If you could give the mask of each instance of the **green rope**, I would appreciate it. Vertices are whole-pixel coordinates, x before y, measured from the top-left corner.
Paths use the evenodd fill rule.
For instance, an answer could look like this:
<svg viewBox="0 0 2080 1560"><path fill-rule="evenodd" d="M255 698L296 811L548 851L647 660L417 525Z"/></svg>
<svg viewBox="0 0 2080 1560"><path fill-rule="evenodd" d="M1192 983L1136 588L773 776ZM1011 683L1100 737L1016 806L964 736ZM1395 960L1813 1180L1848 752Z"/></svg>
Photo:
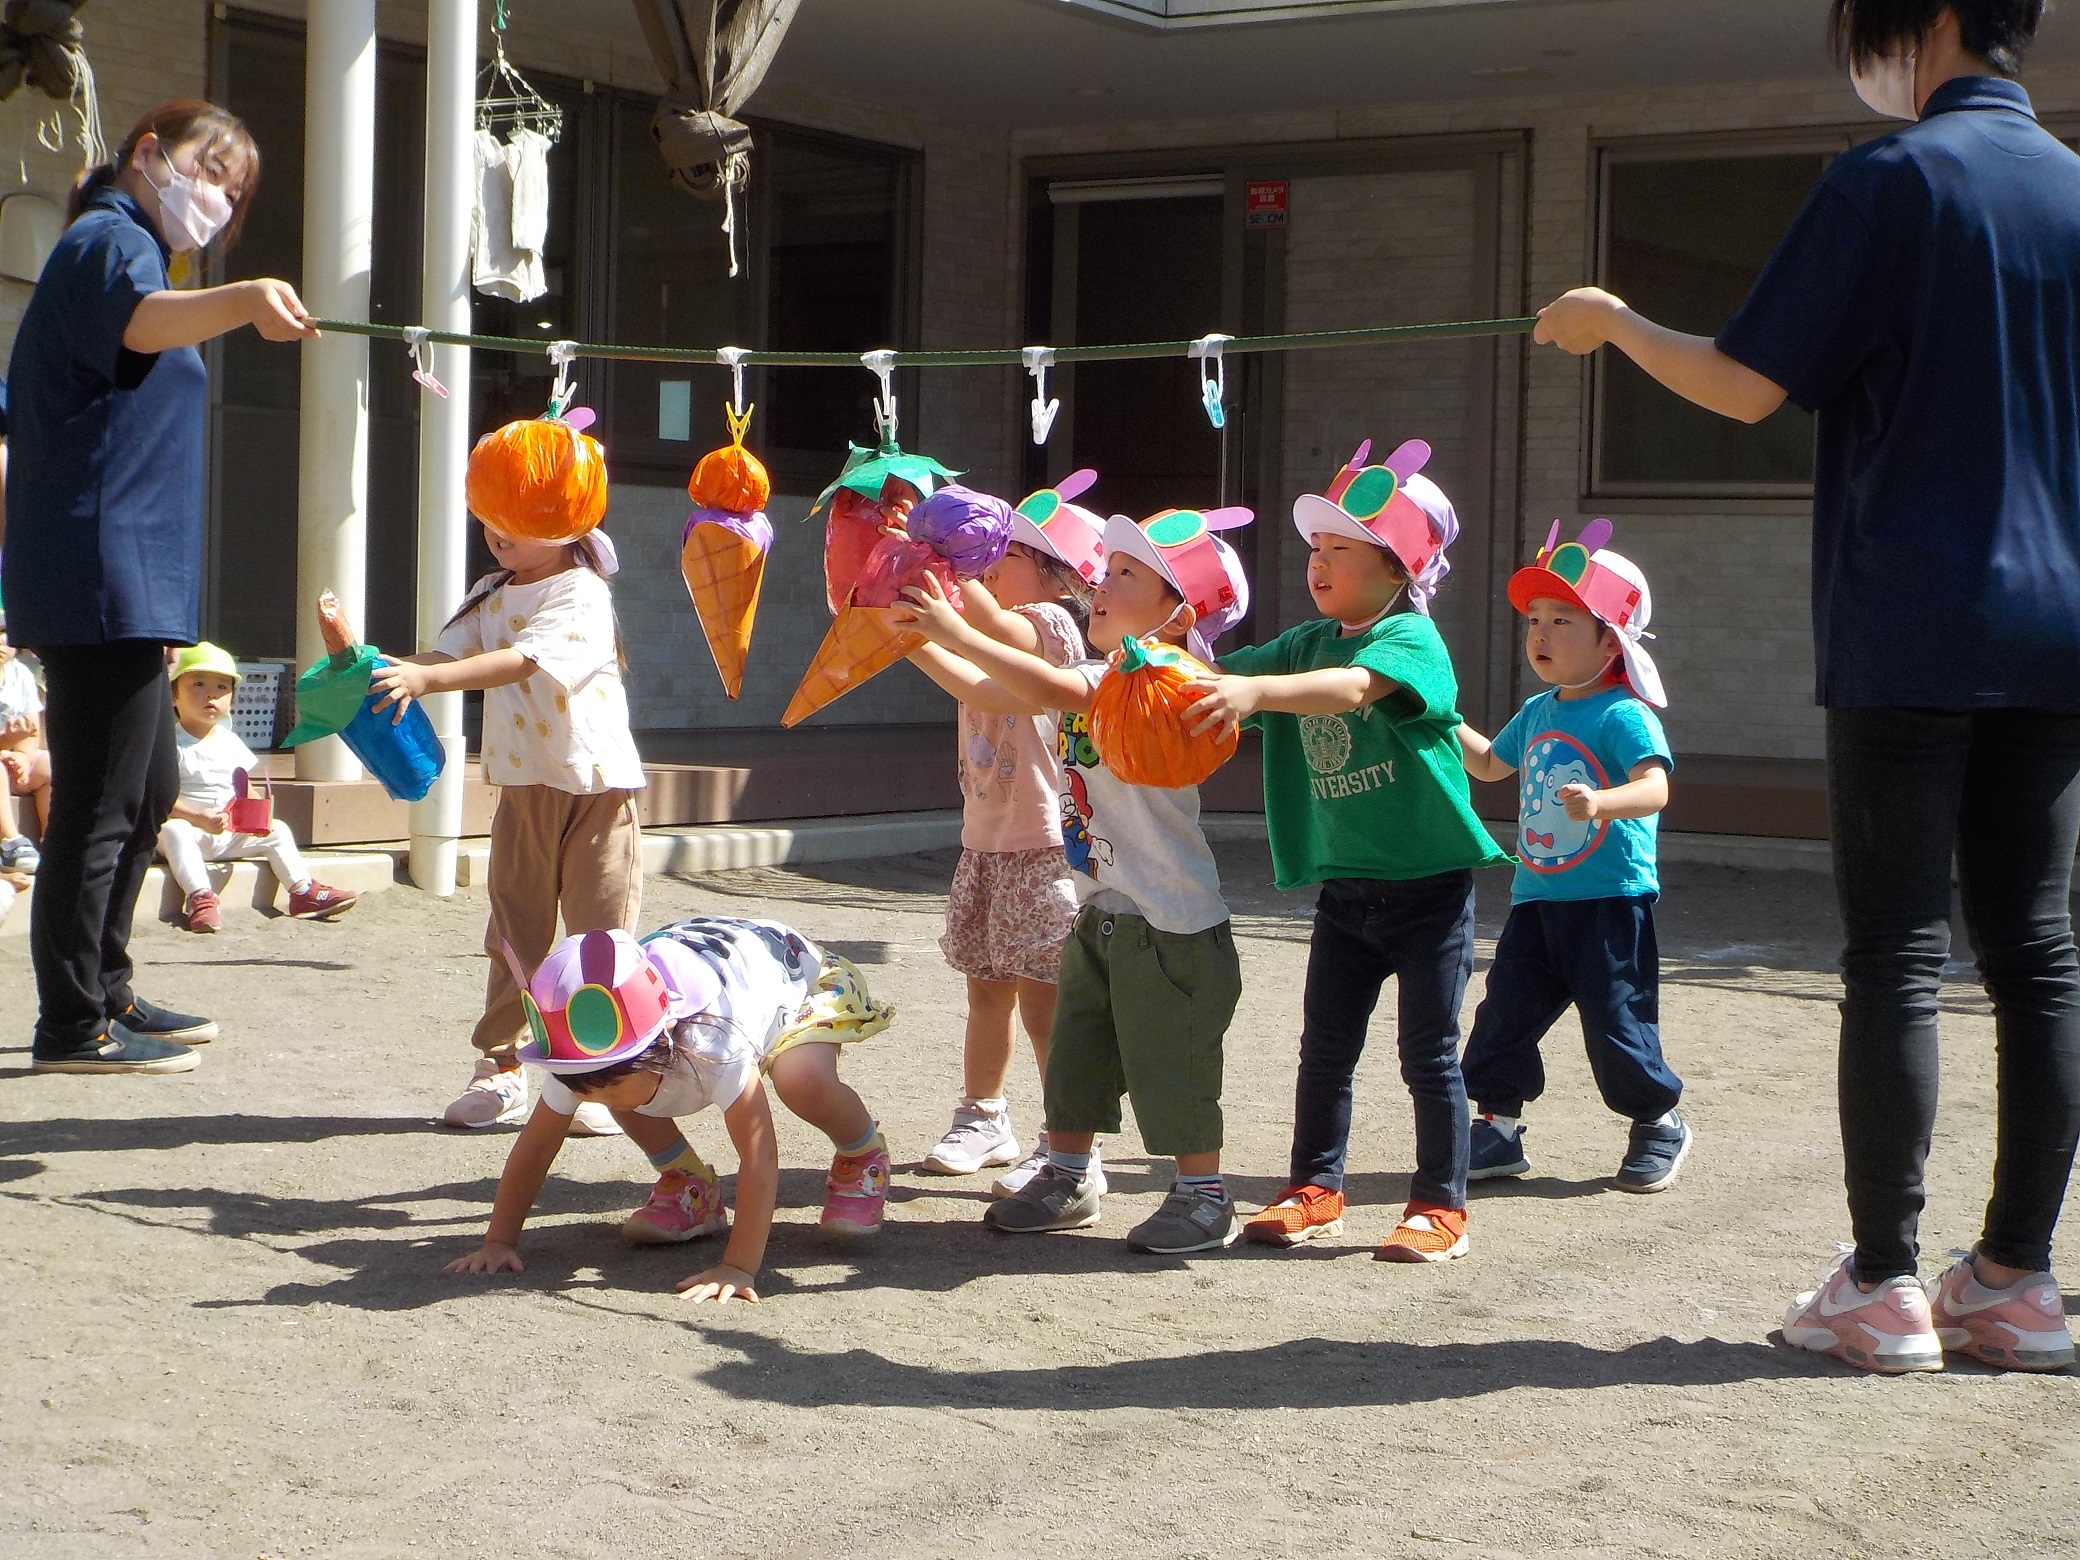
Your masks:
<svg viewBox="0 0 2080 1560"><path fill-rule="evenodd" d="M1385 345L1421 340L1491 337L1529 333L1537 324L1536 316L1232 338L1221 344L1224 355ZM1191 357L1194 340L1054 347L1054 363ZM892 354L895 367L1023 367L1020 348L902 352ZM678 363L718 364L717 349L577 343L575 356ZM799 367L862 367L859 355L839 352L797 352L744 349L741 360L746 364ZM426 338L434 343L513 353L546 353L548 340L429 331ZM405 339L406 326L320 319L312 321L322 330L385 339Z"/></svg>

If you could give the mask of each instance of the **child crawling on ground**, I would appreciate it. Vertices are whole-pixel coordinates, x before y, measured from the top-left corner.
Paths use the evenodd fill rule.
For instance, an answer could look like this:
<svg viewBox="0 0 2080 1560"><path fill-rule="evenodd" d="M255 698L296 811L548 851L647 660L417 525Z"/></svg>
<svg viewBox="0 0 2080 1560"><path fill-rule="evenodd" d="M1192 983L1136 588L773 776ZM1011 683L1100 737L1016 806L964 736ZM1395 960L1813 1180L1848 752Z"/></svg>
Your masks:
<svg viewBox="0 0 2080 1560"><path fill-rule="evenodd" d="M548 1075L502 1173L484 1244L446 1267L450 1273L520 1272L519 1235L581 1101L602 1102L660 1174L647 1204L623 1222L623 1237L638 1244L677 1243L729 1230L721 1261L675 1286L685 1298L753 1301L776 1200L779 1161L764 1082L768 1076L786 1107L831 1138L835 1149L820 1226L829 1234L871 1235L880 1229L889 1169L888 1146L862 1100L836 1073L840 1048L886 1029L895 1009L872 998L858 969L777 922L697 916L638 939L621 930L587 932L559 943L531 978L514 966L530 1034L517 1054ZM735 1225L724 1210L719 1176L687 1142L676 1120L717 1105L739 1156Z"/></svg>

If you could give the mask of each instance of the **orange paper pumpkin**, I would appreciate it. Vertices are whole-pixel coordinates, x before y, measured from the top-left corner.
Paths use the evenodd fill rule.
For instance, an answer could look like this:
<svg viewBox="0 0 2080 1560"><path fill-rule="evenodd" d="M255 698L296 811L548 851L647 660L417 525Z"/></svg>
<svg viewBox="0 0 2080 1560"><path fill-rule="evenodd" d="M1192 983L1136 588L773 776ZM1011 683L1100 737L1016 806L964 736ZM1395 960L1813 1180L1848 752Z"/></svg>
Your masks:
<svg viewBox="0 0 2080 1560"><path fill-rule="evenodd" d="M608 476L600 443L557 418L513 421L483 436L471 452L466 475L466 501L471 512L499 532L513 538L546 543L572 542L597 527L608 503Z"/></svg>
<svg viewBox="0 0 2080 1560"><path fill-rule="evenodd" d="M725 408L732 437L731 444L705 454L695 467L688 484L688 493L696 503L715 509L743 513L763 510L771 496L770 476L760 460L745 447L743 441L750 414L749 408L740 419L733 409Z"/></svg>
<svg viewBox="0 0 2080 1560"><path fill-rule="evenodd" d="M1126 783L1159 788L1184 788L1201 783L1237 752L1238 736L1232 729L1195 736L1187 733L1183 713L1202 696L1186 691L1191 680L1212 675L1202 663L1173 645L1126 636L1112 666L1096 687L1089 716L1089 734L1103 764Z"/></svg>

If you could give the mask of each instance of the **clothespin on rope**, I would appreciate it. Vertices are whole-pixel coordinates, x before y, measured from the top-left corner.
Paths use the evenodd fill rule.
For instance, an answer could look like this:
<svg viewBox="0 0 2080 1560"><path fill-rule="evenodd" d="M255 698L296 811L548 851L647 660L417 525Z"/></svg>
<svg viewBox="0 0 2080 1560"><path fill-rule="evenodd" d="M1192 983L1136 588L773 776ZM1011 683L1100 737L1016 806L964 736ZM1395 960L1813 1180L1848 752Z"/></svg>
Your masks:
<svg viewBox="0 0 2080 1560"><path fill-rule="evenodd" d="M898 422L897 405L892 383L896 354L892 349L880 349L862 354L861 362L879 381L879 390L873 406L874 421L883 449L892 449L896 446Z"/></svg>
<svg viewBox="0 0 2080 1560"><path fill-rule="evenodd" d="M1212 426L1217 430L1225 428L1225 368L1223 350L1226 344L1234 339L1231 335L1212 333L1193 342L1188 350L1190 358L1201 362L1200 379L1200 398ZM1206 363L1212 364L1213 373L1209 375L1206 370Z"/></svg>
<svg viewBox="0 0 2080 1560"><path fill-rule="evenodd" d="M1034 397L1029 406L1033 444L1040 447L1046 443L1060 408L1060 400L1047 398L1047 372L1055 364L1055 350L1047 346L1026 346L1021 353L1025 368L1034 378Z"/></svg>
<svg viewBox="0 0 2080 1560"><path fill-rule="evenodd" d="M547 344L547 354L554 373L554 377L547 416L553 419L562 419L569 408L575 392L570 366L578 350L579 342L558 339Z"/></svg>
<svg viewBox="0 0 2080 1560"><path fill-rule="evenodd" d="M732 430L740 424L747 424L753 408L745 403L745 369L742 361L748 349L734 346L716 348L716 362L730 369L732 382L730 409Z"/></svg>
<svg viewBox="0 0 2080 1560"><path fill-rule="evenodd" d="M414 364L412 379L423 389L443 399L449 398L450 390L433 374L430 329L423 326L411 326L404 329L404 340Z"/></svg>

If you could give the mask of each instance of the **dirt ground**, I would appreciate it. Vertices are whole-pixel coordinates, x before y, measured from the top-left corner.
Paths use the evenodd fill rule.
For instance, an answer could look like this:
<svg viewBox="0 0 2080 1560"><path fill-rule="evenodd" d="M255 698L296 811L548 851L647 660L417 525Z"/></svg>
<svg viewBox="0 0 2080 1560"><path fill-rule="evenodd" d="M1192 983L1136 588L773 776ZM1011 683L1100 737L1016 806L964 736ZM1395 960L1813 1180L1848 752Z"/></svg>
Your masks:
<svg viewBox="0 0 2080 1560"><path fill-rule="evenodd" d="M815 1228L827 1145L781 1113L782 1200L759 1307L687 1307L669 1289L715 1248L631 1249L614 1227L647 1186L648 1167L624 1140L572 1141L527 1232L525 1275L465 1280L439 1270L479 1238L509 1133L452 1134L430 1123L467 1071L466 1033L480 992L482 900L381 893L336 926L241 918L212 943L154 926L137 940L145 994L219 1017L225 1030L194 1075L109 1080L27 1074L32 988L23 939L0 943L0 1189L6 1353L0 1365L0 1552L11 1556L512 1554L517 1555L1871 1555L2080 1552L2080 1378L2005 1376L1957 1365L1941 1376L1880 1381L1788 1351L1772 1340L1786 1297L1818 1276L1845 1230L1833 1112L1832 894L1823 878L1675 868L1664 900L1665 1030L1700 1140L1677 1189L1646 1199L1609 1189L1624 1132L1595 1102L1577 1038L1555 1032L1552 1088L1533 1114L1531 1177L1475 1189L1472 1257L1436 1270L1370 1261L1404 1197L1412 1128L1384 1027L1360 1077L1349 1236L1335 1248L1170 1260L1130 1256L1120 1238L1167 1186L1130 1131L1107 1152L1115 1192L1092 1231L1007 1240L978 1226L986 1185L914 1174L957 1094L961 991L935 951L949 854L651 882L646 921L709 910L781 917L857 960L902 1010L890 1033L849 1053L848 1074L884 1123L902 1169L881 1236L846 1247ZM1308 899L1275 893L1261 846L1223 849L1247 986L1228 1046L1229 1170L1249 1205L1276 1191L1284 1164ZM1992 1025L1973 987L1950 991L1944 1102L1924 1233L1929 1265L1973 1237L1990 1176ZM1483 957L1508 900L1506 877L1481 883ZM1037 1118L1029 1061L1013 1082L1021 1125ZM728 1164L714 1117L692 1124L696 1145ZM2060 1255L2080 1270L2070 1217Z"/></svg>

